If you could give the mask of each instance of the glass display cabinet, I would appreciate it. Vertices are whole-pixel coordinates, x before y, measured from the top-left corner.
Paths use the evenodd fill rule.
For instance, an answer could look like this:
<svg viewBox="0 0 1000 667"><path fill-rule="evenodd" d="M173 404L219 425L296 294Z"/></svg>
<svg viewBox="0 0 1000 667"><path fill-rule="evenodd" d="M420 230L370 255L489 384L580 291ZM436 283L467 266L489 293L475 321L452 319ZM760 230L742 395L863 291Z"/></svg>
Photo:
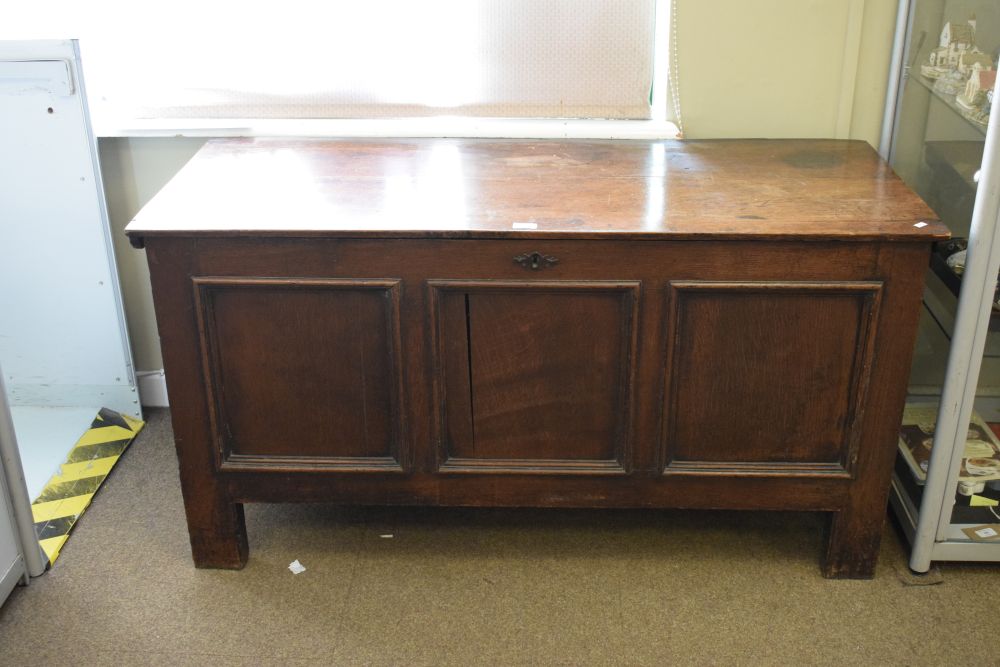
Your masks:
<svg viewBox="0 0 1000 667"><path fill-rule="evenodd" d="M937 244L930 263L906 409L900 431L899 448L891 496L892 505L912 545L910 568L925 573L936 560L1000 560L1000 297L997 287L1000 251L997 220L1000 197L1000 145L997 134L1000 123L993 103L1000 38L1000 4L995 0L901 0L893 79L898 83L887 100L888 156L895 171L930 205L952 232L952 240Z"/></svg>

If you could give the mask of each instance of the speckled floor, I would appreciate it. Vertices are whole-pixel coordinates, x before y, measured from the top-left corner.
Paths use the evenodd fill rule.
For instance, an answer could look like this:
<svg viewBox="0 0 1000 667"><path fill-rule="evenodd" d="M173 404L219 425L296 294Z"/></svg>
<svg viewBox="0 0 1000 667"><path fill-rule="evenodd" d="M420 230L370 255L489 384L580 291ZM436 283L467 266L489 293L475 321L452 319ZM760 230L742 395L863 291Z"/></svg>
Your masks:
<svg viewBox="0 0 1000 667"><path fill-rule="evenodd" d="M905 586L906 556L895 527L887 525L877 577L871 581L827 581L818 572L824 517L814 514L632 511L497 510L251 505L246 509L252 557L243 572L197 570L191 565L167 412L157 410L83 517L52 571L15 592L0 612L0 664L179 665L887 665L1000 664L1000 621L994 612L1000 565L942 565L943 583L932 586ZM285 568L295 558L308 568L296 576Z"/></svg>

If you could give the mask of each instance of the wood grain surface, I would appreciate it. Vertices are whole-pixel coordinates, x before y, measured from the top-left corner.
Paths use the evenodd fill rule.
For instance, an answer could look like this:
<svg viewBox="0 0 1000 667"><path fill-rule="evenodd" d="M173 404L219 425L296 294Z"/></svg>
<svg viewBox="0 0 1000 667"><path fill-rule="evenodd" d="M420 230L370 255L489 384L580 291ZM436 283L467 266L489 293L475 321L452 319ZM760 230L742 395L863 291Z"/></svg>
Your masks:
<svg viewBox="0 0 1000 667"><path fill-rule="evenodd" d="M866 143L825 140L606 141L448 140L360 140L218 139L209 142L126 228L138 244L145 236L181 232L199 234L267 234L420 237L599 238L617 234L635 238L799 238L844 239L944 238L948 232L925 203L912 193Z"/></svg>

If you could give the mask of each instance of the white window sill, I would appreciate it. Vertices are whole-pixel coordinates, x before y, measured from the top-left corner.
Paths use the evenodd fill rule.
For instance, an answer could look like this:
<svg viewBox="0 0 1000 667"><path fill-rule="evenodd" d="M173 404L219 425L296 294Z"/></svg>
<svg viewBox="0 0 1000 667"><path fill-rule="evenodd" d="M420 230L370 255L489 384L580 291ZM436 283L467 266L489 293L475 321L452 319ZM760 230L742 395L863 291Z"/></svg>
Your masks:
<svg viewBox="0 0 1000 667"><path fill-rule="evenodd" d="M438 137L461 138L527 138L602 139L655 139L680 138L677 126L670 121L648 120L534 119L511 119L452 117L377 119L168 119L119 121L94 119L94 133L99 137L236 137L277 136L348 138L363 137L426 138Z"/></svg>

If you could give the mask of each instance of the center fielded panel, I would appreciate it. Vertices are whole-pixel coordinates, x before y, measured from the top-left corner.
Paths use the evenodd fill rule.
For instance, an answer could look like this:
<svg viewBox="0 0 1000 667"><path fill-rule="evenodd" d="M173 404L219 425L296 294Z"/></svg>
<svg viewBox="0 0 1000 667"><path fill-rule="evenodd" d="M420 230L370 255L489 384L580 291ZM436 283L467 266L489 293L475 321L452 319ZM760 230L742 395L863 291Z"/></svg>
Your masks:
<svg viewBox="0 0 1000 667"><path fill-rule="evenodd" d="M576 282L485 282L437 281L432 283L438 309L440 362L445 388L444 406L445 436L442 452L442 470L488 471L513 470L540 472L623 472L627 466L631 420L630 400L634 378L635 324L638 305L638 283Z"/></svg>

